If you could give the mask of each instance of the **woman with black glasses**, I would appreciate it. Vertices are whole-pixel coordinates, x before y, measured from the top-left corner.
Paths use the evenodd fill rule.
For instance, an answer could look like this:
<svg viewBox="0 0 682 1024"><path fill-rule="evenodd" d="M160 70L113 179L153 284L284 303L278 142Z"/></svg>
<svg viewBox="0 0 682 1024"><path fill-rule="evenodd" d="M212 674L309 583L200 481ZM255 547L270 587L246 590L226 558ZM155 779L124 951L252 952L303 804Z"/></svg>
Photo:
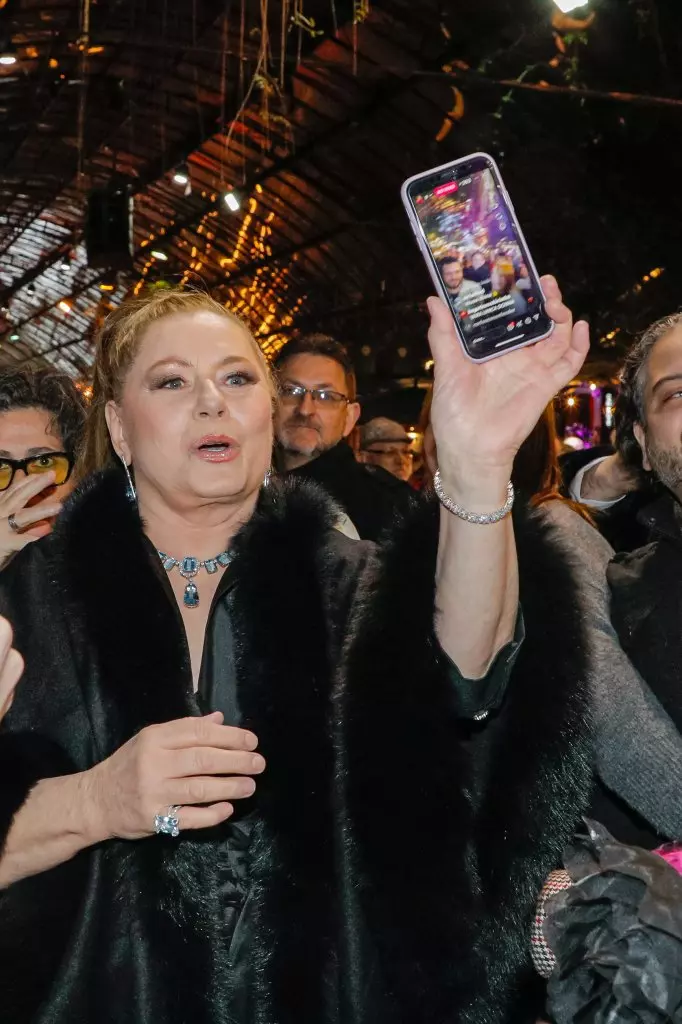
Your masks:
<svg viewBox="0 0 682 1024"><path fill-rule="evenodd" d="M0 568L4 566L12 555L50 532L51 522L60 512L64 498L69 494L73 486L72 472L76 453L80 445L85 413L83 397L69 377L50 370L18 371L0 374Z"/></svg>

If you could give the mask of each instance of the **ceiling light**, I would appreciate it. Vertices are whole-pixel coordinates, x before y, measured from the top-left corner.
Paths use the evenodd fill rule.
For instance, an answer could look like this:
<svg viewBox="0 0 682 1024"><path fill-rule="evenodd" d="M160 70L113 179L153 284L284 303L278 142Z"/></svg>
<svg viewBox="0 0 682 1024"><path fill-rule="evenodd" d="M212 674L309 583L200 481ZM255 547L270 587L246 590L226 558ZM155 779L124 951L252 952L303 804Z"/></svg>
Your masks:
<svg viewBox="0 0 682 1024"><path fill-rule="evenodd" d="M57 269L62 272L65 273L71 270L71 260L70 255L66 254L59 258L57 265Z"/></svg>
<svg viewBox="0 0 682 1024"><path fill-rule="evenodd" d="M118 275L113 272L105 272L102 276L99 285L99 289L103 292L114 292L118 285Z"/></svg>
<svg viewBox="0 0 682 1024"><path fill-rule="evenodd" d="M168 261L168 255L162 250L156 249L151 250L151 255L155 258L162 262Z"/></svg>
<svg viewBox="0 0 682 1024"><path fill-rule="evenodd" d="M12 66L16 64L18 60L18 55L12 48L3 48L0 54L0 65L5 66Z"/></svg>
<svg viewBox="0 0 682 1024"><path fill-rule="evenodd" d="M237 212L240 208L240 202L238 196L234 192L230 191L223 195L223 201L230 211Z"/></svg>
<svg viewBox="0 0 682 1024"><path fill-rule="evenodd" d="M556 5L563 14L568 14L581 8L588 6L586 0L567 0L554 0Z"/></svg>
<svg viewBox="0 0 682 1024"><path fill-rule="evenodd" d="M173 174L173 183L183 186L187 185L190 181L190 177L188 165L185 163L181 163L175 170Z"/></svg>
<svg viewBox="0 0 682 1024"><path fill-rule="evenodd" d="M64 299L57 304L59 309L65 313L69 313L71 310L71 306L69 302Z"/></svg>
<svg viewBox="0 0 682 1024"><path fill-rule="evenodd" d="M20 335L15 332L10 335L10 341L15 342L20 340Z"/></svg>

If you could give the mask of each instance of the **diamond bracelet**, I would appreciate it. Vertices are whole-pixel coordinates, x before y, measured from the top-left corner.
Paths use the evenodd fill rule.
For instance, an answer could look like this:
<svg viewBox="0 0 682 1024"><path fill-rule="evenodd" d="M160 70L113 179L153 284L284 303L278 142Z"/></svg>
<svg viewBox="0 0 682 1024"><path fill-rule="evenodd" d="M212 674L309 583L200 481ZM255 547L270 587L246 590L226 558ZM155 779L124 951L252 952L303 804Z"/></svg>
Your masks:
<svg viewBox="0 0 682 1024"><path fill-rule="evenodd" d="M488 514L478 514L470 512L455 502L444 490L441 479L440 471L436 471L433 483L435 492L442 505L450 512L459 518L475 525L491 525L499 522L509 515L513 507L515 495L514 488L510 480L507 487L507 500L504 506Z"/></svg>

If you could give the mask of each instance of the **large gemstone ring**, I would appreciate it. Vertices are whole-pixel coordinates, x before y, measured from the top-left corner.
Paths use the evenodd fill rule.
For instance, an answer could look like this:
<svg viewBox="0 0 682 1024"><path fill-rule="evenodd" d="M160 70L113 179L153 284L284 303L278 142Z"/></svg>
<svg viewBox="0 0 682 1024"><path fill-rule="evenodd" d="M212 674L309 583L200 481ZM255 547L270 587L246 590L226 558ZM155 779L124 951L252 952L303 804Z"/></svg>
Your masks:
<svg viewBox="0 0 682 1024"><path fill-rule="evenodd" d="M167 814L159 814L155 816L154 825L156 834L164 834L174 837L178 837L180 833L179 824L177 813L180 809L179 805L173 805L168 807Z"/></svg>

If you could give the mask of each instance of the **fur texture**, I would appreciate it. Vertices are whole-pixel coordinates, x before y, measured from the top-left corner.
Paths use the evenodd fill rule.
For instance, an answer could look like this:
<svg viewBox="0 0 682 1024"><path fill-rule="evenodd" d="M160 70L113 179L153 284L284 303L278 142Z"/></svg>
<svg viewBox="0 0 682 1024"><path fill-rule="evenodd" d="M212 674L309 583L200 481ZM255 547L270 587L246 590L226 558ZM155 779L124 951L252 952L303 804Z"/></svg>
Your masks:
<svg viewBox="0 0 682 1024"><path fill-rule="evenodd" d="M427 506L376 564L366 546L348 541L333 529L333 511L315 490L295 484L271 486L237 541L238 578L232 612L243 723L257 732L269 769L259 782L250 859L250 886L238 963L224 939L219 884L229 865L230 827L169 841L162 836L135 843L113 842L80 855L73 876L52 872L12 888L0 902L0 980L6 1017L15 1024L87 1021L168 1024L515 1024L533 1020L538 1007L527 950L534 899L585 805L590 783L587 709L575 587L548 530L532 518L519 524L526 641L502 709L481 726L457 719L451 670L435 641L432 624L437 515ZM149 724L200 712L192 691L186 644L134 509L126 501L121 480L116 475L92 482L72 502L55 534L12 564L0 580L2 610L22 608L18 629L29 666L0 744L13 743L12 758L23 758L21 734L31 729L78 770L85 770ZM35 775L23 766L4 798L6 816L21 802ZM57 917L44 889L64 877L70 911ZM31 657L47 614L55 618L55 603L62 609L60 629ZM26 951L43 944L37 985L27 977ZM64 771L55 760L45 771Z"/></svg>

